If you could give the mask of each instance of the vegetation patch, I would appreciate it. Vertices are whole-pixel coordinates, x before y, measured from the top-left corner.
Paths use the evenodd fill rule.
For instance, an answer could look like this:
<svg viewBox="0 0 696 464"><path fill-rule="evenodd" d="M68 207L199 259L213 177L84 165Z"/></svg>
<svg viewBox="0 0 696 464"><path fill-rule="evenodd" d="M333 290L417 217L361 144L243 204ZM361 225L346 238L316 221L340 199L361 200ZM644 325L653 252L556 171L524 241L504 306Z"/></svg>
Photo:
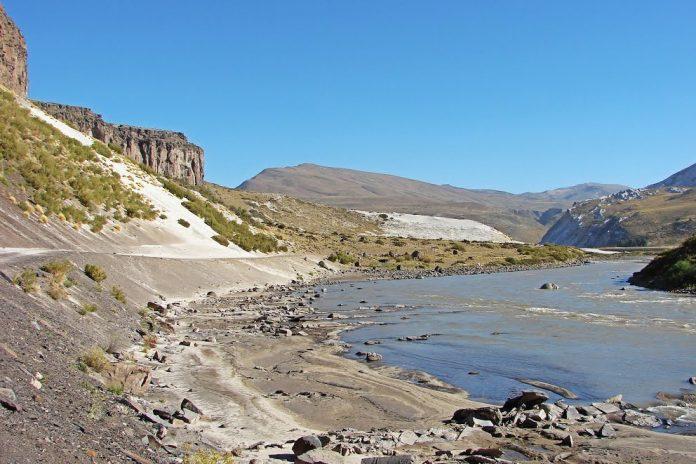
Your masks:
<svg viewBox="0 0 696 464"><path fill-rule="evenodd" d="M26 293L33 293L37 291L38 287L36 271L31 269L27 268L13 278L13 283L18 286Z"/></svg>
<svg viewBox="0 0 696 464"><path fill-rule="evenodd" d="M126 296L124 292L120 287L116 286L112 286L111 290L111 294L113 298L120 302L124 304L126 303Z"/></svg>
<svg viewBox="0 0 696 464"><path fill-rule="evenodd" d="M231 453L215 451L216 450L200 450L186 455L183 460L183 464L234 464L234 458Z"/></svg>
<svg viewBox="0 0 696 464"><path fill-rule="evenodd" d="M96 144L92 147L86 147L75 140L65 136L49 125L31 116L28 110L20 107L11 93L0 90L0 170L4 179L21 190L26 199L18 203L28 217L36 213L40 221L45 222L53 215L77 225L90 222L97 213L113 218L116 214L130 218L154 219L156 213L151 204L139 194L123 184L118 174L105 167L102 160L95 151L109 150L107 146Z"/></svg>
<svg viewBox="0 0 696 464"><path fill-rule="evenodd" d="M650 288L672 291L685 291L696 293L696 235L686 240L680 247L663 253L654 259L643 269L632 276L628 281L632 284Z"/></svg>
<svg viewBox="0 0 696 464"><path fill-rule="evenodd" d="M190 227L190 223L184 219L183 218L179 218L177 222L182 226L186 228L188 228Z"/></svg>
<svg viewBox="0 0 696 464"><path fill-rule="evenodd" d="M97 309L98 309L96 305L92 303L87 303L82 306L78 311L80 315L86 315L97 311Z"/></svg>
<svg viewBox="0 0 696 464"><path fill-rule="evenodd" d="M104 350L98 346L94 346L82 355L79 360L86 366L90 368L96 372L102 372L110 365L106 357Z"/></svg>
<svg viewBox="0 0 696 464"><path fill-rule="evenodd" d="M91 279L96 282L99 283L103 281L107 278L107 275L103 268L97 265L91 264L86 264L84 270L85 274Z"/></svg>

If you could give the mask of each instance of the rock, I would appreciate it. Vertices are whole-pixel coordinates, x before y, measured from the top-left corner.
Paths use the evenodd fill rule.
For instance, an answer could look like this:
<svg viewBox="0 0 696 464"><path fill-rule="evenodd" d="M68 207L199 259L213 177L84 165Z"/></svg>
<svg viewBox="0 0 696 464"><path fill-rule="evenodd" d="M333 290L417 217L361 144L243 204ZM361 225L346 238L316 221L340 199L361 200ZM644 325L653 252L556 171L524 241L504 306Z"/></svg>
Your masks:
<svg viewBox="0 0 696 464"><path fill-rule="evenodd" d="M321 448L324 446L318 436L312 435L308 435L299 438L295 441L292 447L293 452L297 457L312 450Z"/></svg>
<svg viewBox="0 0 696 464"><path fill-rule="evenodd" d="M643 413L633 410L629 410L624 413L623 417L623 421L629 424L640 427L657 427L661 425L661 421L656 417L652 415Z"/></svg>
<svg viewBox="0 0 696 464"><path fill-rule="evenodd" d="M371 362L375 362L380 361L383 359L382 355L372 352L368 352L365 357L366 361Z"/></svg>
<svg viewBox="0 0 696 464"><path fill-rule="evenodd" d="M558 290L559 288L560 287L556 284L552 282L548 282L541 285L540 289L547 290Z"/></svg>
<svg viewBox="0 0 696 464"><path fill-rule="evenodd" d="M164 410L159 409L155 409L151 412L156 416L159 417L164 420L169 422L173 422L174 418L174 416L170 413Z"/></svg>
<svg viewBox="0 0 696 464"><path fill-rule="evenodd" d="M601 438L608 438L613 437L617 434L615 430L610 424L606 423L600 429L597 433L597 436Z"/></svg>
<svg viewBox="0 0 696 464"><path fill-rule="evenodd" d="M191 401L189 399L185 398L182 401L180 406L181 410L188 410L200 415L203 415L203 411Z"/></svg>
<svg viewBox="0 0 696 464"><path fill-rule="evenodd" d="M399 442L405 445L412 445L416 443L418 439L418 436L413 432L414 431L408 430L401 433L398 438Z"/></svg>
<svg viewBox="0 0 696 464"><path fill-rule="evenodd" d="M457 410L453 415L451 421L460 424L465 424L471 426L477 425L482 426L482 424L478 421L489 421L493 425L499 425L502 421L502 413L497 407L482 407L480 408L465 408Z"/></svg>
<svg viewBox="0 0 696 464"><path fill-rule="evenodd" d="M689 378L689 383L693 385L696 385L696 376L692 377Z"/></svg>
<svg viewBox="0 0 696 464"><path fill-rule="evenodd" d="M502 408L503 411L510 411L513 409L530 409L543 403L548 400L548 396L544 393L536 391L523 391L520 395L508 399L505 403Z"/></svg>
<svg viewBox="0 0 696 464"><path fill-rule="evenodd" d="M160 440L161 440L166 437L167 433L167 429L164 425L160 424L159 423L156 427L156 437Z"/></svg>
<svg viewBox="0 0 696 464"><path fill-rule="evenodd" d="M346 460L342 455L331 450L318 448L311 450L296 457L295 464L345 464Z"/></svg>
<svg viewBox="0 0 696 464"><path fill-rule="evenodd" d="M619 404L622 402L623 398L622 394L618 394L609 398L604 402L608 403L615 403Z"/></svg>
<svg viewBox="0 0 696 464"><path fill-rule="evenodd" d="M377 340L368 340L364 342L364 344L369 346L370 345L376 345L381 344L381 341Z"/></svg>
<svg viewBox="0 0 696 464"><path fill-rule="evenodd" d="M477 455L471 455L473 456L468 456L464 458L464 461L471 464L495 464L499 462L497 459L485 456Z"/></svg>
<svg viewBox="0 0 696 464"><path fill-rule="evenodd" d="M561 446L572 447L574 446L574 441L573 436L572 434L568 434L561 442Z"/></svg>
<svg viewBox="0 0 696 464"><path fill-rule="evenodd" d="M147 305L148 308L159 313L163 315L166 315L167 311L165 306L163 306L156 302L148 302Z"/></svg>
<svg viewBox="0 0 696 464"><path fill-rule="evenodd" d="M16 94L23 97L27 96L28 79L27 66L27 49L25 40L19 29L7 14L2 6L0 6L0 83Z"/></svg>
<svg viewBox="0 0 696 464"><path fill-rule="evenodd" d="M11 411L17 412L21 412L22 410L21 406L17 403L16 393L11 389L7 388L0 388L0 405L7 409Z"/></svg>
<svg viewBox="0 0 696 464"><path fill-rule="evenodd" d="M324 269L328 269L328 267L324 261L322 260L323 261L319 261L318 264L319 267Z"/></svg>
<svg viewBox="0 0 696 464"><path fill-rule="evenodd" d="M561 417L563 413L563 409L554 404L543 403L545 404L540 405L540 408L545 411L549 420L554 421L560 417Z"/></svg>
<svg viewBox="0 0 696 464"><path fill-rule="evenodd" d="M187 424L192 424L198 421L200 417L200 415L187 409L179 410L174 412L173 417L176 419L178 419Z"/></svg>
<svg viewBox="0 0 696 464"><path fill-rule="evenodd" d="M495 458L499 458L503 455L503 451L499 449L495 448L481 448L473 449L471 448L466 450L463 454L470 455L477 455L490 457Z"/></svg>
<svg viewBox="0 0 696 464"><path fill-rule="evenodd" d="M614 413L620 411L620 408L614 404L608 403L592 403L593 408L594 407L603 413L606 414Z"/></svg>
<svg viewBox="0 0 696 464"><path fill-rule="evenodd" d="M579 420L581 416L577 409L573 406L568 406L570 407L566 408L563 414L563 417L568 420L573 421L577 421Z"/></svg>
<svg viewBox="0 0 696 464"><path fill-rule="evenodd" d="M287 328L279 328L276 330L276 334L278 335L287 336L292 336L293 333L292 330L291 330Z"/></svg>
<svg viewBox="0 0 696 464"><path fill-rule="evenodd" d="M200 185L203 181L204 154L203 149L189 142L184 134L179 132L108 123L99 115L87 108L60 104L34 101L34 104L52 116L105 143L120 146L124 155L137 162L147 165L158 173L171 178L177 179L189 184Z"/></svg>
<svg viewBox="0 0 696 464"><path fill-rule="evenodd" d="M205 295L209 298L216 298L218 296L216 292L212 291L210 291Z"/></svg>
<svg viewBox="0 0 696 464"><path fill-rule="evenodd" d="M393 456L387 456L369 457L361 459L361 464L415 464L415 458L410 455L395 455Z"/></svg>

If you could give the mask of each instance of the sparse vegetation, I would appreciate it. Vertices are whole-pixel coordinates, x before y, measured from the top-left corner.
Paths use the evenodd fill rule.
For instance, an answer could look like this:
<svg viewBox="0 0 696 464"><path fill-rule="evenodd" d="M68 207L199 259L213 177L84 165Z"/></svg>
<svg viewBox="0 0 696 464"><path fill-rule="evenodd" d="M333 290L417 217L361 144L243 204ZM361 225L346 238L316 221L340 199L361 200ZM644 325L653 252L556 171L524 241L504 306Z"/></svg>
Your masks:
<svg viewBox="0 0 696 464"><path fill-rule="evenodd" d="M96 372L102 372L108 367L109 363L106 357L104 350L97 346L91 348L80 357L79 361Z"/></svg>
<svg viewBox="0 0 696 464"><path fill-rule="evenodd" d="M220 244L225 247L228 247L230 242L224 237L221 235L216 235L211 238Z"/></svg>
<svg viewBox="0 0 696 464"><path fill-rule="evenodd" d="M38 287L36 271L32 269L27 268L13 278L13 283L18 286L26 293L33 293L37 291Z"/></svg>
<svg viewBox="0 0 696 464"><path fill-rule="evenodd" d="M351 264L355 262L355 258L346 253L342 251L337 251L328 256L328 260L332 262L338 262L345 265Z"/></svg>
<svg viewBox="0 0 696 464"><path fill-rule="evenodd" d="M183 464L233 464L234 460L233 455L230 453L211 450L200 450L186 455L183 460Z"/></svg>
<svg viewBox="0 0 696 464"><path fill-rule="evenodd" d="M111 290L111 294L113 298L120 302L124 304L126 303L126 296L124 292L120 287L116 286L112 286Z"/></svg>
<svg viewBox="0 0 696 464"><path fill-rule="evenodd" d="M83 316L97 311L97 309L98 309L96 305L92 303L86 303L78 310L79 314Z"/></svg>
<svg viewBox="0 0 696 464"><path fill-rule="evenodd" d="M105 271L100 266L92 264L86 264L84 270L85 273L89 278L98 283L100 283L106 279L107 275Z"/></svg>
<svg viewBox="0 0 696 464"><path fill-rule="evenodd" d="M179 218L177 222L182 226L186 228L188 228L190 227L190 223L184 219L183 218Z"/></svg>
<svg viewBox="0 0 696 464"><path fill-rule="evenodd" d="M102 141L95 140L92 145L92 149L100 155L101 155L107 158L111 158L113 155L111 151L108 146L101 142Z"/></svg>
<svg viewBox="0 0 696 464"><path fill-rule="evenodd" d="M29 218L36 213L38 219L46 222L54 215L77 225L92 221L93 215L100 214L111 217L118 212L131 218L153 219L157 214L150 204L138 193L125 186L118 175L105 167L94 151L107 149L103 144L93 149L65 136L47 124L30 116L28 111L20 107L9 92L0 91L0 164L4 176L22 191L26 198L18 204Z"/></svg>
<svg viewBox="0 0 696 464"><path fill-rule="evenodd" d="M106 389L111 393L118 396L122 395L124 391L124 387L123 383L118 381L112 380L106 384Z"/></svg>

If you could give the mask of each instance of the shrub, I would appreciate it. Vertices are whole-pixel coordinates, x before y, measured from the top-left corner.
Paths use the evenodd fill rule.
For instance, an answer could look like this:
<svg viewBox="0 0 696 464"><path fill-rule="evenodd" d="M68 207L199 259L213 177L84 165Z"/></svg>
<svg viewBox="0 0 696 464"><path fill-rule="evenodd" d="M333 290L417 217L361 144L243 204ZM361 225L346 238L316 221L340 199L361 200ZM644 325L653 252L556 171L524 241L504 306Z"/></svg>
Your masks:
<svg viewBox="0 0 696 464"><path fill-rule="evenodd" d="M234 464L234 459L231 453L215 451L215 450L200 450L186 455L183 460L183 464Z"/></svg>
<svg viewBox="0 0 696 464"><path fill-rule="evenodd" d="M355 258L342 251L338 251L331 254L327 259L332 262L338 262L344 265L350 264L354 262Z"/></svg>
<svg viewBox="0 0 696 464"><path fill-rule="evenodd" d="M62 299L67 297L67 293L61 282L58 282L55 278L51 278L49 289L47 293L52 299L57 300Z"/></svg>
<svg viewBox="0 0 696 464"><path fill-rule="evenodd" d="M211 238L223 246L228 247L230 243L226 238L220 235L216 235Z"/></svg>
<svg viewBox="0 0 696 464"><path fill-rule="evenodd" d="M120 302L125 304L126 302L126 297L124 292L120 287L116 286L112 286L111 290L111 294L113 298Z"/></svg>
<svg viewBox="0 0 696 464"><path fill-rule="evenodd" d="M111 393L118 396L122 395L124 391L124 386L122 382L114 380L112 380L106 384L106 389Z"/></svg>
<svg viewBox="0 0 696 464"><path fill-rule="evenodd" d="M72 264L67 260L53 260L55 261L50 261L41 266L41 270L48 273L52 275L55 280L61 284L63 284L66 278L68 273L72 270Z"/></svg>
<svg viewBox="0 0 696 464"><path fill-rule="evenodd" d="M122 147L112 142L108 144L109 149L110 149L114 152L118 153L119 154L123 154L123 150Z"/></svg>
<svg viewBox="0 0 696 464"><path fill-rule="evenodd" d="M25 269L19 274L14 277L13 282L14 284L19 286L24 292L29 293L35 293L38 289L36 272L33 270L28 268Z"/></svg>
<svg viewBox="0 0 696 464"><path fill-rule="evenodd" d="M91 348L80 357L80 361L90 368L96 372L102 372L108 367L109 363L103 350L103 349L97 346Z"/></svg>
<svg viewBox="0 0 696 464"><path fill-rule="evenodd" d="M86 315L97 311L97 309L98 309L96 305L92 303L87 303L82 306L78 311L80 315Z"/></svg>
<svg viewBox="0 0 696 464"><path fill-rule="evenodd" d="M100 266L92 264L86 264L84 270L85 274L91 279L96 282L99 283L103 281L107 278L106 272Z"/></svg>
<svg viewBox="0 0 696 464"><path fill-rule="evenodd" d="M92 149L100 155L101 155L107 158L111 158L112 157L112 153L108 146L101 142L102 141L95 140L92 145Z"/></svg>
<svg viewBox="0 0 696 464"><path fill-rule="evenodd" d="M188 228L190 227L190 223L184 219L183 218L179 218L177 222L181 225L186 228Z"/></svg>
<svg viewBox="0 0 696 464"><path fill-rule="evenodd" d="M100 215L96 215L92 220L91 222L91 226L90 231L94 233L98 233L102 231L104 226L105 225L107 221L106 217Z"/></svg>

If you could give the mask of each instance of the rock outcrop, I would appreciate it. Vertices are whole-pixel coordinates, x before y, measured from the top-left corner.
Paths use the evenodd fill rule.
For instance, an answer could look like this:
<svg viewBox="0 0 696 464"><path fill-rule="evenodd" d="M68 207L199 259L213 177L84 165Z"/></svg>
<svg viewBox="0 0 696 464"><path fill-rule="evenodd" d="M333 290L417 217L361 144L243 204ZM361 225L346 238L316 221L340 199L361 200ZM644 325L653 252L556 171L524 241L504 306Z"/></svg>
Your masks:
<svg viewBox="0 0 696 464"><path fill-rule="evenodd" d="M134 160L148 166L160 174L192 184L197 185L203 182L204 153L202 148L189 142L183 133L165 130L152 129L133 126L112 124L103 120L102 116L87 108L46 102L33 102L52 116L105 143L120 147L125 155Z"/></svg>
<svg viewBox="0 0 696 464"><path fill-rule="evenodd" d="M20 31L12 20L6 13L1 4L0 7L0 83L15 93L22 96L26 96L28 87L27 60L27 49L25 40Z"/></svg>

